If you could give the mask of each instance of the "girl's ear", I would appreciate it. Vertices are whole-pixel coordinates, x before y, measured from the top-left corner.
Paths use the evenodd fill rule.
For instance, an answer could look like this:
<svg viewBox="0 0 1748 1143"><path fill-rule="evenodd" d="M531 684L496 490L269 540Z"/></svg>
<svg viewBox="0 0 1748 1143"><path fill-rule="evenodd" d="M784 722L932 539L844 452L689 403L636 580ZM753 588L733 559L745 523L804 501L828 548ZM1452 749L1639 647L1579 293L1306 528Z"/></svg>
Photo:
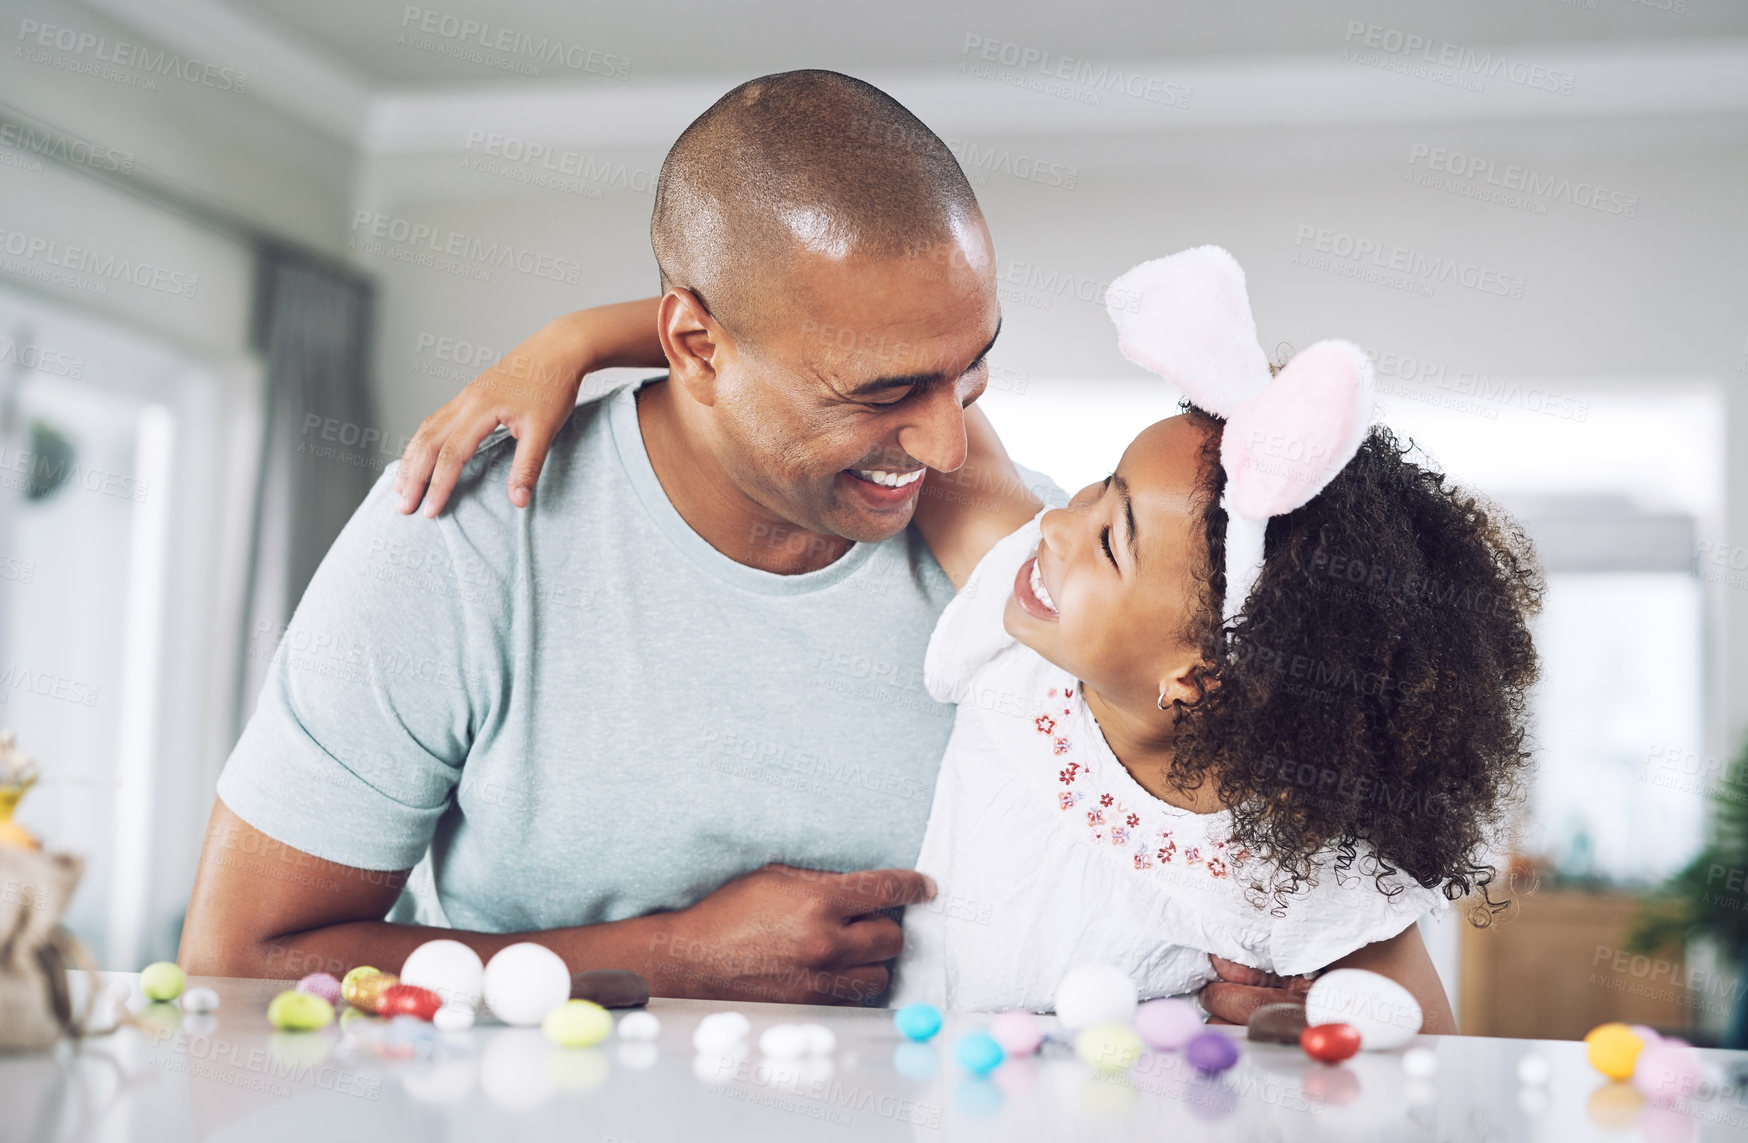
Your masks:
<svg viewBox="0 0 1748 1143"><path fill-rule="evenodd" d="M1179 663L1173 665L1160 681L1158 705L1164 710L1171 711L1174 702L1181 701L1187 705L1193 705L1209 690L1218 683L1208 679L1206 673L1211 666L1192 653ZM1203 672L1199 682L1197 672Z"/></svg>

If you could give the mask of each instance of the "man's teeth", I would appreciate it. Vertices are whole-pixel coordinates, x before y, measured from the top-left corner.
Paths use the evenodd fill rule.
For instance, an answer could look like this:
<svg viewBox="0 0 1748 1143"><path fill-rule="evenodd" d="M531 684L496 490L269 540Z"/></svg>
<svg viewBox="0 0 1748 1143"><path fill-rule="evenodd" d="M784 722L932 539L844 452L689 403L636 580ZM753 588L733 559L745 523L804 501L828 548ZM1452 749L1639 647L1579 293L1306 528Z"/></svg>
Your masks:
<svg viewBox="0 0 1748 1143"><path fill-rule="evenodd" d="M904 487L921 478L926 470L920 468L907 473L895 473L882 470L851 470L860 478L870 482L893 488Z"/></svg>
<svg viewBox="0 0 1748 1143"><path fill-rule="evenodd" d="M1057 610L1047 590L1038 563L1034 560L1029 579L1030 586L1036 598L1052 612Z"/></svg>

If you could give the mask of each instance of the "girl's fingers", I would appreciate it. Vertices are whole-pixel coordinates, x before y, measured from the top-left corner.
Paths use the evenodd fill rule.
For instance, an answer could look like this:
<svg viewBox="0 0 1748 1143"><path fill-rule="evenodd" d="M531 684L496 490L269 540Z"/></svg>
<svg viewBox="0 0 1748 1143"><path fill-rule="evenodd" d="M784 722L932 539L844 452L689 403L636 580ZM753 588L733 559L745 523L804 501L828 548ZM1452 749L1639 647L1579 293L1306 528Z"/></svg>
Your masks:
<svg viewBox="0 0 1748 1143"><path fill-rule="evenodd" d="M435 518L447 504L449 496L459 479L463 466L472 458L481 442L497 428L500 423L495 413L473 412L451 428L437 455L437 461L426 492L424 513L427 518Z"/></svg>

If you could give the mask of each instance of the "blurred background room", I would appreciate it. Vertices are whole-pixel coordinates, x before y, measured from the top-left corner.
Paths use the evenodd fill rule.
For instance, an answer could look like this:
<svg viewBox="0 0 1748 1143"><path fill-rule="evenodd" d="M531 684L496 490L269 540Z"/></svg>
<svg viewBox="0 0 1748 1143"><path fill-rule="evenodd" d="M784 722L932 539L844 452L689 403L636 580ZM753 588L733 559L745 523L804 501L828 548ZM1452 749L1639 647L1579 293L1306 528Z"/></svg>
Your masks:
<svg viewBox="0 0 1748 1143"><path fill-rule="evenodd" d="M40 770L17 823L88 864L67 922L107 969L173 958L214 785L307 579L350 512L428 413L545 321L567 310L658 292L647 231L655 174L678 131L732 85L797 66L839 69L883 86L946 139L977 189L996 241L1004 321L985 405L1015 456L1072 489L1107 473L1123 443L1178 400L1117 353L1104 287L1134 263L1203 242L1228 246L1246 268L1263 342L1281 356L1324 336L1350 337L1375 358L1381 415L1459 481L1517 512L1550 574L1535 719L1538 771L1502 861L1514 909L1485 931L1455 913L1426 932L1465 1033L1573 1038L1605 1019L1635 1020L1716 1044L1741 1017L1748 891L1748 779L1728 766L1748 736L1748 12L1740 0L1140 0L1020 5L910 0L867 5L427 0L3 0L9 49L0 68L0 715ZM640 375L608 372L585 382L585 396Z"/></svg>

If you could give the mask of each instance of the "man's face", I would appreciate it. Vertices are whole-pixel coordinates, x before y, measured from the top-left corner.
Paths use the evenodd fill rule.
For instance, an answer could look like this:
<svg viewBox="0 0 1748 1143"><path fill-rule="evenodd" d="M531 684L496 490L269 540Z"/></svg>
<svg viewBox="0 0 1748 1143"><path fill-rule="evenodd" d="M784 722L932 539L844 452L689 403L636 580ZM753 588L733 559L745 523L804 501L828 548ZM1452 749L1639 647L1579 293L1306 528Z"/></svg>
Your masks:
<svg viewBox="0 0 1748 1143"><path fill-rule="evenodd" d="M799 249L785 304L771 308L753 337L739 340L723 365L715 420L728 448L723 460L739 489L774 513L805 530L871 543L902 532L912 517L925 467L951 472L965 461L964 409L982 393L989 377L986 356L999 326L992 245L980 217L958 228L955 240L930 246L909 257L839 255Z"/></svg>

